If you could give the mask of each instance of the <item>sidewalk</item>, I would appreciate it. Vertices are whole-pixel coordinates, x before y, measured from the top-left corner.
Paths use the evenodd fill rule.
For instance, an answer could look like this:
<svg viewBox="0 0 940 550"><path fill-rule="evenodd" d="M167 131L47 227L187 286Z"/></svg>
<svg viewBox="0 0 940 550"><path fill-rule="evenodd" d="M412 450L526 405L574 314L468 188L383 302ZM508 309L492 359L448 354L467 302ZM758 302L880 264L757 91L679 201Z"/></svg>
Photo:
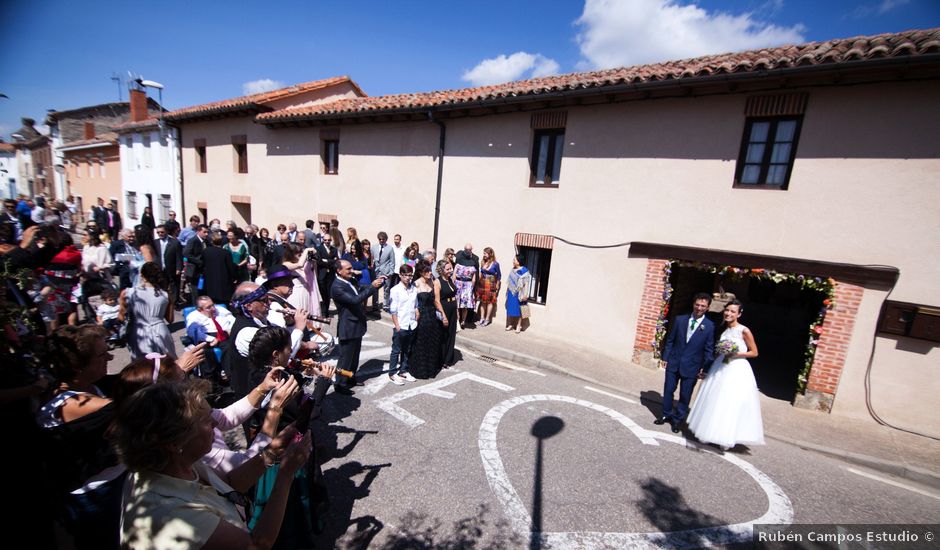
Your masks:
<svg viewBox="0 0 940 550"><path fill-rule="evenodd" d="M869 421L849 418L795 408L788 402L769 398L761 394L761 406L766 437L899 477L940 488L940 442L888 428ZM457 335L457 346L472 352L521 365L558 372L639 400L656 411L660 408L664 373L637 365L626 359L617 360L585 348L579 348L540 337L529 330L520 334L505 331L499 322L487 327L460 331ZM653 413L647 419L635 418L642 427L647 420L652 428Z"/></svg>

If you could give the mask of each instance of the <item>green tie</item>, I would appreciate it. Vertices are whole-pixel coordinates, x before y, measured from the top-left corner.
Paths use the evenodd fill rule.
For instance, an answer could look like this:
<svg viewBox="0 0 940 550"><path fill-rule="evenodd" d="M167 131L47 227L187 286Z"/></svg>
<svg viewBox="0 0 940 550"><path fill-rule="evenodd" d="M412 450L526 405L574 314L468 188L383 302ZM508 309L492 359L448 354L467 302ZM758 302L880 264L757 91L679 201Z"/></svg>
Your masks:
<svg viewBox="0 0 940 550"><path fill-rule="evenodd" d="M694 331L696 327L697 323L697 319L693 318L692 317L691 328L690 326L690 331Z"/></svg>

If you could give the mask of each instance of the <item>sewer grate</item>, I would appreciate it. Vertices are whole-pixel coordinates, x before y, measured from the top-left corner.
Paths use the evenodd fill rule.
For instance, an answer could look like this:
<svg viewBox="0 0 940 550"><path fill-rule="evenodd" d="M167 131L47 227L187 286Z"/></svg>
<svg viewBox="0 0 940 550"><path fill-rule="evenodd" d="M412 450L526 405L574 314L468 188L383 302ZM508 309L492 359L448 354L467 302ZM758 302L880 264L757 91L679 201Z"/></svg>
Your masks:
<svg viewBox="0 0 940 550"><path fill-rule="evenodd" d="M478 358L483 361L489 363L494 363L498 360L496 358L484 355L479 355Z"/></svg>

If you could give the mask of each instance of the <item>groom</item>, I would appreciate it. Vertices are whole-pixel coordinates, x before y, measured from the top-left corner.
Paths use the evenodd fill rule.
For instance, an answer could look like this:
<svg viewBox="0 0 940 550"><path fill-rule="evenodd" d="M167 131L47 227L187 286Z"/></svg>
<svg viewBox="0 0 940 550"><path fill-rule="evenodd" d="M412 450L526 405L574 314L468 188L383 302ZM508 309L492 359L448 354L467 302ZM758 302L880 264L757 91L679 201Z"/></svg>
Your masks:
<svg viewBox="0 0 940 550"><path fill-rule="evenodd" d="M680 425L686 418L692 393L697 379L703 378L713 357L714 337L714 324L704 316L711 302L711 294L699 293L694 296L692 314L677 316L667 336L663 359L663 366L666 371L663 398L663 416L653 422L659 426L669 421L673 433L680 432ZM677 385L681 386L678 406L674 407L674 393Z"/></svg>

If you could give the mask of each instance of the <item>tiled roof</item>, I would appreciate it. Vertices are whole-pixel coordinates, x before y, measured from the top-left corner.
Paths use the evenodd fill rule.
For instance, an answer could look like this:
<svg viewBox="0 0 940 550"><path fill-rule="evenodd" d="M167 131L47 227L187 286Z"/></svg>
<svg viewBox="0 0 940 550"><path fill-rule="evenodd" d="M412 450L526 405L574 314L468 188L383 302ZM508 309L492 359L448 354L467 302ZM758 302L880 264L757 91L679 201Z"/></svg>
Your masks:
<svg viewBox="0 0 940 550"><path fill-rule="evenodd" d="M182 120L229 112L260 110L271 110L263 104L276 100L344 83L350 83L358 93L365 95L355 82L347 76L342 76L303 83L271 91L255 94L174 110L165 114L166 120Z"/></svg>
<svg viewBox="0 0 940 550"><path fill-rule="evenodd" d="M256 121L264 123L304 119L329 118L334 116L403 111L490 102L526 96L536 99L541 95L593 89L602 94L609 87L671 81L679 83L686 79L698 80L738 73L763 73L783 69L793 69L895 58L907 58L940 53L940 28L826 41L707 56L686 60L538 78L495 85L453 90L345 99L306 107L283 109L258 115Z"/></svg>
<svg viewBox="0 0 940 550"><path fill-rule="evenodd" d="M141 121L128 121L113 126L112 130L119 133L127 133L136 130L140 130L150 128L157 127L158 123L158 118L154 117L149 117Z"/></svg>
<svg viewBox="0 0 940 550"><path fill-rule="evenodd" d="M99 144L103 146L108 145L116 144L118 136L116 132L106 132L92 138L67 142L60 147L61 150L66 150L71 148L89 145L95 145Z"/></svg>
<svg viewBox="0 0 940 550"><path fill-rule="evenodd" d="M15 147L14 145L10 143L0 142L0 152L9 153L15 152Z"/></svg>

